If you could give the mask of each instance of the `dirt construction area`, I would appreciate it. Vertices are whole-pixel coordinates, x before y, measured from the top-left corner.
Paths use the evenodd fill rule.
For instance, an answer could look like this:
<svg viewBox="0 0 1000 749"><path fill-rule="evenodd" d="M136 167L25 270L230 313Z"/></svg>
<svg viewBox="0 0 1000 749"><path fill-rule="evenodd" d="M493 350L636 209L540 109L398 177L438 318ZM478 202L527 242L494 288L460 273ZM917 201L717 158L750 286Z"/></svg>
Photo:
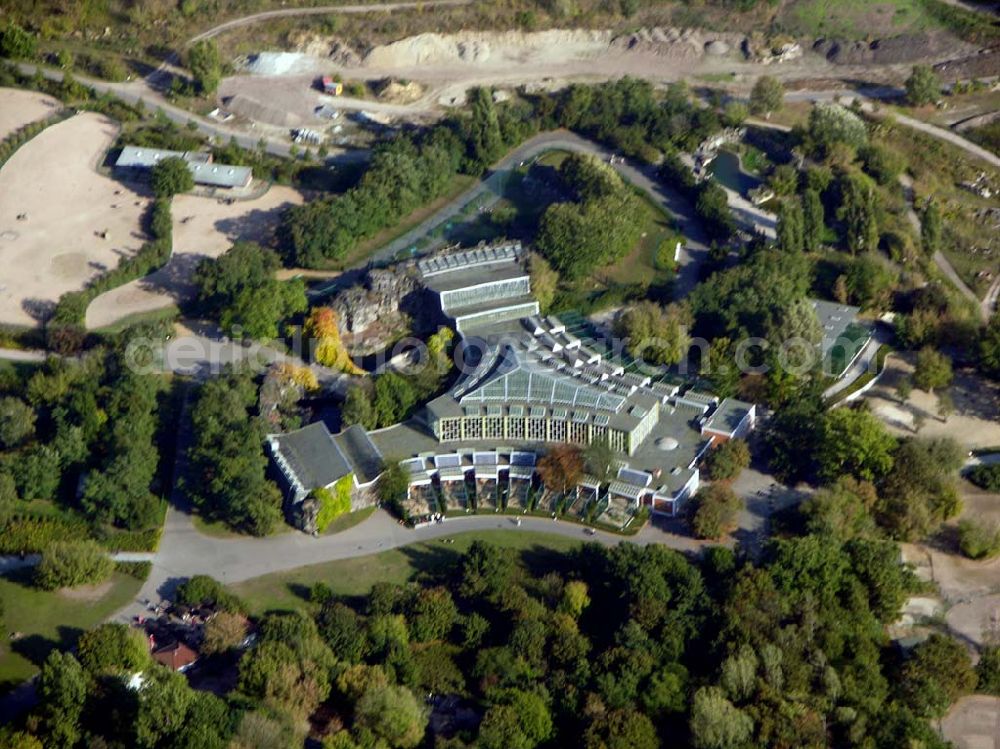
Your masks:
<svg viewBox="0 0 1000 749"><path fill-rule="evenodd" d="M939 401L937 395L914 389L905 402L901 402L895 390L902 378L913 375L913 355L894 354L887 360L886 369L878 383L864 398L874 414L880 418L895 435L903 437L914 436L919 425L919 435L923 437L951 436L963 447L971 448L986 447L1000 444L1000 387L971 371L957 370L952 384L948 390L955 407L954 412L943 419L939 414Z"/></svg>
<svg viewBox="0 0 1000 749"><path fill-rule="evenodd" d="M0 171L0 323L33 326L45 319L62 293L81 288L95 275L117 264L120 256L133 253L146 241L140 225L150 197L98 173L95 169L118 133L112 120L95 113L83 113L48 128L19 149Z"/></svg>
<svg viewBox="0 0 1000 749"><path fill-rule="evenodd" d="M0 139L4 138L27 124L46 118L56 113L62 108L62 104L55 98L36 92L7 88L0 88Z"/></svg>
<svg viewBox="0 0 1000 749"><path fill-rule="evenodd" d="M87 309L86 326L92 329L108 326L134 315L161 310L191 298L194 292L192 277L198 262L206 257L215 258L224 253L236 240L248 240L269 244L283 212L288 207L303 203L303 196L292 188L272 185L265 194L255 199L229 202L223 199L184 195L175 197L172 204L173 226L173 258L164 268L146 277L119 287L97 297Z"/></svg>
<svg viewBox="0 0 1000 749"><path fill-rule="evenodd" d="M1000 698L984 695L970 695L959 700L941 722L940 728L945 739L952 742L956 749L1000 749Z"/></svg>

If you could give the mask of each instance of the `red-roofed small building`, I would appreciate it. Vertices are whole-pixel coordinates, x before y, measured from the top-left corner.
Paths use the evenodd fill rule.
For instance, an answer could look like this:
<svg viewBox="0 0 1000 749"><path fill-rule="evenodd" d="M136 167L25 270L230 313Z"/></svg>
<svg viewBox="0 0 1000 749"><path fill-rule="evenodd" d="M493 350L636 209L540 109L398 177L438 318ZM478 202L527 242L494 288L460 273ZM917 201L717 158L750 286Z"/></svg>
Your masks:
<svg viewBox="0 0 1000 749"><path fill-rule="evenodd" d="M158 648L152 651L152 656L154 660L166 666L174 671L183 673L198 661L198 653L183 643L178 641Z"/></svg>

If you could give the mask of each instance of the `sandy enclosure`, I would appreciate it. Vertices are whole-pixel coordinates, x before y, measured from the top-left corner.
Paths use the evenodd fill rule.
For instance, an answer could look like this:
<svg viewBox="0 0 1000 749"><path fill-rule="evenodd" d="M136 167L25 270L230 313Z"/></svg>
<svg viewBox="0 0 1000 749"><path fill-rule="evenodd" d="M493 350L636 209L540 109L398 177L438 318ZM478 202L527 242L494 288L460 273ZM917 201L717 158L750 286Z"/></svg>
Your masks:
<svg viewBox="0 0 1000 749"><path fill-rule="evenodd" d="M87 308L86 323L88 328L99 328L113 324L129 316L159 310L189 299L194 292L191 279L198 262L205 257L219 257L237 240L248 240L269 243L285 209L303 202L302 195L290 187L273 186L262 196L252 200L241 200L228 204L224 200L190 195L176 196L172 204L174 254L167 266L151 275L102 294Z"/></svg>
<svg viewBox="0 0 1000 749"><path fill-rule="evenodd" d="M0 171L0 324L37 325L50 311L62 293L82 288L92 277L117 264L121 256L133 254L145 241L140 222L151 198L95 171L118 132L116 123L97 113L83 113L50 127L21 147Z"/></svg>
<svg viewBox="0 0 1000 749"><path fill-rule="evenodd" d="M36 92L10 88L0 88L0 139L6 138L11 133L28 124L45 118L58 112L62 107L62 103L50 96Z"/></svg>

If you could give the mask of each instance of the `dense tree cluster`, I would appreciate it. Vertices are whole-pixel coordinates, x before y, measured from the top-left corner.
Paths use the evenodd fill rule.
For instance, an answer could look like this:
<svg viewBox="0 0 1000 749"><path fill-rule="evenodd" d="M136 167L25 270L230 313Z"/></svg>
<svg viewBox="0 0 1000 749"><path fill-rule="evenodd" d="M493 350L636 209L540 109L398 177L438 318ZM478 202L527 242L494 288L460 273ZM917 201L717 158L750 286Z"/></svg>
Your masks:
<svg viewBox="0 0 1000 749"><path fill-rule="evenodd" d="M469 111L417 136L402 136L378 145L367 170L359 183L345 193L292 208L284 221L289 245L289 262L300 266L319 267L344 258L359 242L394 224L418 207L444 194L457 172L479 175L510 148L531 132L531 119L509 106L495 106L489 90L475 89L469 93Z"/></svg>
<svg viewBox="0 0 1000 749"><path fill-rule="evenodd" d="M652 364L665 365L677 364L686 358L690 344L689 330L691 322L687 308L673 303L665 307L650 301L644 301L633 305L623 312L616 324L617 332L626 339L629 350L633 357Z"/></svg>
<svg viewBox="0 0 1000 749"><path fill-rule="evenodd" d="M5 511L17 517L30 517L30 509L17 500L50 500L70 513L81 512L96 525L109 524L131 529L149 528L159 523L161 503L155 494L159 457L160 402L164 394L161 380L153 376L135 372L127 348L133 332L124 334L113 349L95 348L78 359L51 359L40 367L21 376L11 369L0 383L0 437L0 473ZM27 548L40 548L32 542Z"/></svg>
<svg viewBox="0 0 1000 749"><path fill-rule="evenodd" d="M577 279L594 270L622 258L638 241L642 223L641 218L642 204L637 195L626 185L612 168L593 157L573 154L565 159L559 170L560 177L576 200L551 204L542 217L536 242L536 247L564 278Z"/></svg>
<svg viewBox="0 0 1000 749"><path fill-rule="evenodd" d="M224 522L235 529L257 535L265 535L275 530L282 522L282 498L278 487L265 476L268 460L263 449L264 429L255 411L258 400L258 390L250 372L228 371L208 380L201 386L191 410L194 439L188 453L190 468L186 489L194 504L207 518Z"/></svg>
<svg viewBox="0 0 1000 749"><path fill-rule="evenodd" d="M808 507L817 527L864 527L900 540L912 540L926 536L942 522L958 514L962 507L957 488L957 473L962 464L962 450L953 440L942 438L911 438L899 440L890 435L883 424L865 408L840 408L827 412L818 396L811 394L795 399L772 418L763 437L771 470L784 480L810 479L819 481L825 488Z"/></svg>
<svg viewBox="0 0 1000 749"><path fill-rule="evenodd" d="M683 82L671 83L662 99L655 95L652 85L646 81L626 77L598 86L574 84L553 97L546 96L535 101L535 109L543 127L558 125L596 139L627 155L654 164L660 152L671 153L677 150L694 150L700 142L720 129L721 125L715 110L698 106L693 102L687 85Z"/></svg>
<svg viewBox="0 0 1000 749"><path fill-rule="evenodd" d="M225 333L235 335L241 334L256 339L273 339L279 335L281 322L291 316L305 311L308 306L303 282L299 279L279 282L274 276L280 265L280 258L276 253L255 243L242 241L235 244L219 258L202 260L196 269L195 282L198 288L198 305L203 314L218 320Z"/></svg>
<svg viewBox="0 0 1000 749"><path fill-rule="evenodd" d="M412 748L431 741L450 748L571 746L653 749L673 743L709 749L742 746L860 746L895 749L902 739L926 747L944 746L929 723L977 682L964 646L937 634L901 658L883 632L915 584L891 542L822 532L772 541L760 563L752 563L721 547L711 548L699 564L659 545L585 546L533 562L529 573L509 552L477 540L466 553L414 584L377 583L368 596L342 600L328 593L315 597L311 615L291 612L268 613L258 621L258 643L240 658L237 689L223 699L188 689L183 679L149 663L143 644L120 625L104 625L81 639L79 656L53 654L43 669L32 731L49 746L72 746L100 735L108 744L170 749L183 746L301 746L305 718L311 717L326 746L344 749L373 746ZM431 739L426 694L454 695L477 719ZM138 671L144 672L144 687L129 694L115 678ZM980 668L985 689L996 682L988 660Z"/></svg>

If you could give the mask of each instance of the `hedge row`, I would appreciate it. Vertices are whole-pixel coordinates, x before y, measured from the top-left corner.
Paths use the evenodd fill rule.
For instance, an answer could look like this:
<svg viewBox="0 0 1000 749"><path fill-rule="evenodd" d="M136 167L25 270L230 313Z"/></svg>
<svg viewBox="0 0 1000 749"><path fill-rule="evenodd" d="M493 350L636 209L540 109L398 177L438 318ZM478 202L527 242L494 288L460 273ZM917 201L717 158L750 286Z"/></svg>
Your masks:
<svg viewBox="0 0 1000 749"><path fill-rule="evenodd" d="M102 293L149 274L166 264L172 254L172 222L169 199L158 199L153 202L148 219L148 231L155 238L145 243L135 255L121 257L117 266L94 279L83 290L67 292L61 296L57 304L50 324L80 326L84 324L86 309L93 300Z"/></svg>
<svg viewBox="0 0 1000 749"><path fill-rule="evenodd" d="M8 161L20 147L39 134L46 128L66 119L72 114L71 110L63 109L56 114L42 120L26 124L6 137L0 144L0 168Z"/></svg>
<svg viewBox="0 0 1000 749"><path fill-rule="evenodd" d="M161 527L138 531L115 531L108 533L97 532L85 521L62 517L42 517L27 515L15 515L0 526L0 555L41 552L54 542L73 541L94 537L97 542L110 551L139 552L154 552L158 546L162 531Z"/></svg>
<svg viewBox="0 0 1000 749"><path fill-rule="evenodd" d="M42 551L54 542L72 541L90 536L90 528L85 522L56 518L44 518L25 516L14 516L6 522L0 530L0 554L38 553Z"/></svg>

